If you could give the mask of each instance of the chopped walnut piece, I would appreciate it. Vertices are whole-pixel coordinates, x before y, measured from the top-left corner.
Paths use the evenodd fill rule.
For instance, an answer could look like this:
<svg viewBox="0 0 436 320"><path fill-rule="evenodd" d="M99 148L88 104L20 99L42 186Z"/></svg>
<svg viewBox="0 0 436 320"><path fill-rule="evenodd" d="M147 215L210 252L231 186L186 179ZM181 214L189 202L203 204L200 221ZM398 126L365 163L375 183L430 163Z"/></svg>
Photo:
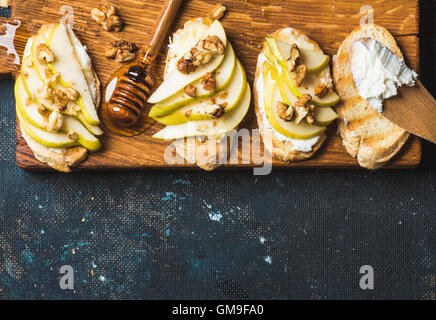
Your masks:
<svg viewBox="0 0 436 320"><path fill-rule="evenodd" d="M68 105L69 99L66 93L59 89L57 89L53 91L52 96L53 103L60 109L58 110L64 111Z"/></svg>
<svg viewBox="0 0 436 320"><path fill-rule="evenodd" d="M213 118L217 118L215 119L221 118L224 114L226 105L224 104L218 104L220 105L215 104L214 105L210 105L205 109L206 114Z"/></svg>
<svg viewBox="0 0 436 320"><path fill-rule="evenodd" d="M129 52L128 50L120 49L117 53L115 59L115 61L120 63L127 62L134 60L136 58L136 54L133 52Z"/></svg>
<svg viewBox="0 0 436 320"><path fill-rule="evenodd" d="M47 130L51 132L55 132L59 130L62 127L63 123L63 116L58 110L54 110L50 115L48 121Z"/></svg>
<svg viewBox="0 0 436 320"><path fill-rule="evenodd" d="M117 9L112 4L108 4L103 6L99 9L100 8L95 8L91 10L91 16L93 20L103 27L104 30L109 31L116 31L118 32L122 30L124 23L120 17L117 13Z"/></svg>
<svg viewBox="0 0 436 320"><path fill-rule="evenodd" d="M181 73L188 74L189 74L197 69L196 68L193 64L192 60L187 60L183 58L178 61L177 68Z"/></svg>
<svg viewBox="0 0 436 320"><path fill-rule="evenodd" d="M298 124L308 115L308 111L307 108L303 107L295 107L296 114L295 123Z"/></svg>
<svg viewBox="0 0 436 320"><path fill-rule="evenodd" d="M45 64L53 62L55 58L54 54L49 48L46 44L42 43L38 45L36 49L36 53L38 61L42 64Z"/></svg>
<svg viewBox="0 0 436 320"><path fill-rule="evenodd" d="M77 91L73 88L70 87L66 89L66 94L69 100L74 101L78 99L80 95L79 95L78 91Z"/></svg>
<svg viewBox="0 0 436 320"><path fill-rule="evenodd" d="M37 106L37 110L40 115L44 117L48 117L49 115L49 111L43 104L40 104Z"/></svg>
<svg viewBox="0 0 436 320"><path fill-rule="evenodd" d="M51 98L53 91L49 86L48 84L43 84L45 85L41 88L36 90L35 96L36 98L49 99Z"/></svg>
<svg viewBox="0 0 436 320"><path fill-rule="evenodd" d="M276 106L279 117L281 119L285 121L292 121L292 120L294 116L294 108L291 106L289 106L281 102L278 102Z"/></svg>
<svg viewBox="0 0 436 320"><path fill-rule="evenodd" d="M78 138L78 134L74 131L69 131L67 135L68 137L69 138L73 140L77 140Z"/></svg>
<svg viewBox="0 0 436 320"><path fill-rule="evenodd" d="M221 4L217 4L215 8L208 14L208 18L212 20L217 20L221 19L224 15L226 11L227 10L225 6Z"/></svg>
<svg viewBox="0 0 436 320"><path fill-rule="evenodd" d="M195 97L196 95L197 88L194 86L190 84L185 87L184 91L187 95L191 97Z"/></svg>
<svg viewBox="0 0 436 320"><path fill-rule="evenodd" d="M192 112L192 110L189 110L185 112L185 116L187 117L191 116Z"/></svg>
<svg viewBox="0 0 436 320"><path fill-rule="evenodd" d="M295 75L294 80L297 87L300 87L304 80L307 74L307 66L304 64L297 66L295 70Z"/></svg>
<svg viewBox="0 0 436 320"><path fill-rule="evenodd" d="M198 42L196 46L193 48L181 58L179 60L177 66L178 70L183 73L188 74L194 71L198 66L206 64L210 62L216 55L220 55L224 54L225 47L221 40L215 36L208 36L208 37Z"/></svg>
<svg viewBox="0 0 436 320"><path fill-rule="evenodd" d="M301 98L297 100L297 101L294 105L297 114L296 117L295 122L298 124L305 118L309 115L311 119L307 122L313 120L314 108L314 106L308 104L311 102L312 98L309 94L303 94Z"/></svg>
<svg viewBox="0 0 436 320"><path fill-rule="evenodd" d="M216 82L215 78L213 74L208 72L208 73L204 74L206 75L202 78L201 83L201 84L205 90L212 91L216 89Z"/></svg>
<svg viewBox="0 0 436 320"><path fill-rule="evenodd" d="M300 64L300 51L297 45L296 44L292 44L291 49L290 57L287 62L288 70L292 72L293 71L294 71L296 67Z"/></svg>
<svg viewBox="0 0 436 320"><path fill-rule="evenodd" d="M135 43L130 43L124 40L117 40L112 42L111 42L110 46L106 49L104 54L106 58L110 59L114 59L118 62L126 62L134 60L136 57L136 52L138 48Z"/></svg>
<svg viewBox="0 0 436 320"><path fill-rule="evenodd" d="M307 111L308 112L306 118L307 123L311 125L314 123L314 118L316 107L312 104L308 106Z"/></svg>
<svg viewBox="0 0 436 320"><path fill-rule="evenodd" d="M104 54L107 59L114 59L116 56L119 49L120 48L111 47L106 49Z"/></svg>
<svg viewBox="0 0 436 320"><path fill-rule="evenodd" d="M329 91L329 89L326 84L322 83L320 83L314 90L314 95L318 97L319 98L323 98Z"/></svg>
<svg viewBox="0 0 436 320"><path fill-rule="evenodd" d="M295 102L294 107L306 107L308 104L312 99L311 95L307 94L304 94Z"/></svg>
<svg viewBox="0 0 436 320"><path fill-rule="evenodd" d="M221 99L225 99L228 95L228 91L221 91L218 95L219 98Z"/></svg>

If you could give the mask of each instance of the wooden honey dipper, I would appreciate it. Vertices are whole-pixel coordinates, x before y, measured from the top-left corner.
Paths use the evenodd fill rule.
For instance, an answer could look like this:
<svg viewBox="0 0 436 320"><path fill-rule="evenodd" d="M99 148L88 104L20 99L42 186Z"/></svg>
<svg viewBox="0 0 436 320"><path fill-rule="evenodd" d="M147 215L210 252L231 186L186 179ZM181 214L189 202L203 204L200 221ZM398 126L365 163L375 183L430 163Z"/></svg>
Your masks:
<svg viewBox="0 0 436 320"><path fill-rule="evenodd" d="M155 60L170 28L172 23L183 0L166 0L158 20L153 29L151 40L145 50L145 55L141 55L134 61L118 69L111 77L107 83L103 91L103 101L100 110L100 115L105 126L108 130L116 134L126 136L134 136L142 133L155 122L148 117L147 112L144 112L149 95L150 96L154 82L152 74L152 68Z"/></svg>

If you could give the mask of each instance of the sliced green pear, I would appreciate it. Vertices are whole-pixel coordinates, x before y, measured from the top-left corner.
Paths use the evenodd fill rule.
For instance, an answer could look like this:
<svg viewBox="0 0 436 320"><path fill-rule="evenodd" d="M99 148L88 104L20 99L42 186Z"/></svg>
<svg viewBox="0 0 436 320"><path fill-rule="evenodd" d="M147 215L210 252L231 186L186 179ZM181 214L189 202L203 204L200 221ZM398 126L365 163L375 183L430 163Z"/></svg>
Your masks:
<svg viewBox="0 0 436 320"><path fill-rule="evenodd" d="M278 83L282 100L284 103L290 106L294 106L298 99L291 91L286 83L285 77L285 73L283 72L282 72L279 79Z"/></svg>
<svg viewBox="0 0 436 320"><path fill-rule="evenodd" d="M47 119L38 112L37 105L30 97L24 87L24 86L21 74L17 79L14 88L15 97L16 101L16 106L20 111L22 115L29 123L38 128L44 129L47 123Z"/></svg>
<svg viewBox="0 0 436 320"><path fill-rule="evenodd" d="M228 86L221 92L214 97L213 98L213 104L218 105L226 105L225 112L230 112L237 106L244 95L247 83L246 82L246 74L240 62L238 61L234 77ZM189 121L196 121L214 119L208 115L204 113L211 104L211 99L209 98L188 105L170 114L163 117L154 117L154 119L160 123L167 125L177 125L185 123Z"/></svg>
<svg viewBox="0 0 436 320"><path fill-rule="evenodd" d="M22 79L22 84L26 92L27 96L32 97L38 105L39 104L44 105L48 110L53 111L58 108L48 99L38 98L36 99L35 95L31 92L35 93L38 90L44 86L43 81L32 64L32 67L27 67L25 61L31 57L25 57L24 61L22 65L22 71L21 75ZM103 134L103 132L98 125L90 125L86 120L81 112L71 112L72 109L74 111L75 103L71 101L68 105L67 109L61 112L62 114L70 116L75 117L94 135L98 136ZM22 76L26 73L26 77Z"/></svg>
<svg viewBox="0 0 436 320"><path fill-rule="evenodd" d="M279 85L275 85L272 89L270 86L267 90L274 90L271 101L265 101L265 111L268 121L273 128L281 134L289 138L298 139L309 139L317 136L324 132L326 128L322 126L310 125L304 120L298 124L292 122L288 122L281 119L280 118L276 107L277 103L282 101Z"/></svg>
<svg viewBox="0 0 436 320"><path fill-rule="evenodd" d="M196 88L196 97L190 97L183 90L171 97L153 106L150 112L149 116L154 117L163 117L173 112L179 108L192 103L206 98L211 97L225 88L229 84L233 77L236 67L236 59L234 51L229 42L224 55L224 60L218 69L214 72L216 83L216 89L211 91L205 90L201 84L201 79L192 85Z"/></svg>
<svg viewBox="0 0 436 320"><path fill-rule="evenodd" d="M168 140L194 136L220 136L225 134L235 128L241 123L248 111L251 101L251 93L250 86L247 85L244 95L238 106L218 120L194 121L189 122L179 125L166 127L153 136L152 138Z"/></svg>
<svg viewBox="0 0 436 320"><path fill-rule="evenodd" d="M202 78L207 73L212 73L220 66L224 59L224 54L216 56L210 63L198 67L195 71L189 74L184 74L177 70L177 69L170 73L159 87L152 95L149 99L147 103L156 104L178 93L188 85ZM208 36L217 36L222 41L225 46L227 46L227 39L225 31L219 20L215 20L211 25L205 35L204 38Z"/></svg>
<svg viewBox="0 0 436 320"><path fill-rule="evenodd" d="M267 42L264 43L263 51L262 51L265 56L270 63L270 64L275 65L277 60L275 56Z"/></svg>
<svg viewBox="0 0 436 320"><path fill-rule="evenodd" d="M68 138L67 134L59 133L55 133L47 132L36 127L27 122L24 118L17 107L17 115L19 120L22 127L29 136L34 140L42 145L53 148L64 148L76 146L78 145L78 141Z"/></svg>
<svg viewBox="0 0 436 320"><path fill-rule="evenodd" d="M38 106L27 94L26 90L25 90L21 76L17 80L15 87L15 92L17 112L19 112L23 119L32 126L38 129L45 131L48 119L43 117L37 110ZM65 115L63 125L59 132L60 133L68 134L70 132L75 132L78 136L77 142L81 145L89 150L94 151L100 149L101 145L99 140L95 137L83 126L81 122L74 118ZM33 132L36 136L39 133Z"/></svg>
<svg viewBox="0 0 436 320"><path fill-rule="evenodd" d="M293 73L288 72L286 68L282 67L282 74L283 76L281 80L286 82L286 84L293 95L299 98L304 94L310 94L312 97L313 104L319 107L330 107L335 105L340 101L340 97L333 91L329 90L328 94L321 98L314 95L314 91L316 87L320 84L319 78L315 75L311 74L307 74L305 79L300 87L296 87L292 78Z"/></svg>
<svg viewBox="0 0 436 320"><path fill-rule="evenodd" d="M38 36L34 39L32 51L34 65L38 67L38 61L36 58L36 48L41 43L45 43L55 55L54 63L48 64L49 68L53 74L58 73L60 74L59 82L64 87L72 86L70 85L74 83L74 89L78 91L80 95L79 99L75 102L80 106L83 115L87 122L92 125L97 125L100 123L90 90L77 57L75 50L71 43L70 39L63 24L57 24L51 30L48 39Z"/></svg>
<svg viewBox="0 0 436 320"><path fill-rule="evenodd" d="M314 120L316 125L321 126L326 126L330 125L333 121L337 119L338 117L337 113L331 108L330 107L326 108L323 108L317 107L315 111Z"/></svg>
<svg viewBox="0 0 436 320"><path fill-rule="evenodd" d="M305 49L303 48L299 48L300 52L300 63L306 65L309 73L317 73L324 69L328 64L330 59L328 55L326 55L319 49L314 51ZM287 62L290 58L292 44L269 36L266 39L268 45L272 53L278 61L282 66L287 67Z"/></svg>

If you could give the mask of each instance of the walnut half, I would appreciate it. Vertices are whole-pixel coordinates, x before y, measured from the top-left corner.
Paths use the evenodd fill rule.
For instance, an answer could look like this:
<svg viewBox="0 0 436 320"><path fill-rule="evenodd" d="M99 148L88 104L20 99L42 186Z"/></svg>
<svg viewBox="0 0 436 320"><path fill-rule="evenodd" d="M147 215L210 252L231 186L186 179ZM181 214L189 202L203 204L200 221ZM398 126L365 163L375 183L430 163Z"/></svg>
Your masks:
<svg viewBox="0 0 436 320"><path fill-rule="evenodd" d="M211 73L206 73L204 77L202 78L201 83L201 84L205 90L212 91L216 89L216 80L213 74Z"/></svg>
<svg viewBox="0 0 436 320"><path fill-rule="evenodd" d="M307 66L304 64L303 64L296 67L295 72L295 78L294 76L295 85L298 87L300 87L304 80L307 74Z"/></svg>
<svg viewBox="0 0 436 320"><path fill-rule="evenodd" d="M58 110L54 110L50 115L48 121L47 130L51 132L55 132L62 128L63 122L63 116Z"/></svg>
<svg viewBox="0 0 436 320"><path fill-rule="evenodd" d="M224 15L226 11L226 7L224 5L220 4L219 4L208 14L208 18L212 20L217 20L221 19Z"/></svg>
<svg viewBox="0 0 436 320"><path fill-rule="evenodd" d="M314 90L314 95L320 98L323 98L329 91L329 89L326 84L322 83L320 83Z"/></svg>
<svg viewBox="0 0 436 320"><path fill-rule="evenodd" d="M106 49L104 54L106 58L111 59L115 59L115 61L120 63L124 62L128 62L134 60L136 57L136 52L138 48L135 43L130 43L124 40L116 40L118 41L111 42L110 46Z"/></svg>
<svg viewBox="0 0 436 320"><path fill-rule="evenodd" d="M281 119L288 122L293 120L295 114L294 113L294 108L285 104L282 102L278 102L276 106L279 117Z"/></svg>
<svg viewBox="0 0 436 320"><path fill-rule="evenodd" d="M55 58L54 54L49 48L46 44L42 43L38 45L36 49L36 53L38 61L42 64L52 63L53 62Z"/></svg>
<svg viewBox="0 0 436 320"><path fill-rule="evenodd" d="M106 4L100 8L95 8L91 10L91 16L93 20L103 27L104 30L109 31L116 31L118 32L122 30L124 24L120 16L118 16L116 7L110 4Z"/></svg>
<svg viewBox="0 0 436 320"><path fill-rule="evenodd" d="M188 74L191 72L195 71L198 66L206 64L210 62L216 55L220 55L224 54L225 46L219 38L215 36L209 36L204 39L198 42L196 46L194 47L181 58L179 60L177 66L178 70L183 73Z"/></svg>
<svg viewBox="0 0 436 320"><path fill-rule="evenodd" d="M296 44L292 44L291 48L290 57L287 62L287 65L290 72L294 71L296 67L300 64L300 51L297 45Z"/></svg>

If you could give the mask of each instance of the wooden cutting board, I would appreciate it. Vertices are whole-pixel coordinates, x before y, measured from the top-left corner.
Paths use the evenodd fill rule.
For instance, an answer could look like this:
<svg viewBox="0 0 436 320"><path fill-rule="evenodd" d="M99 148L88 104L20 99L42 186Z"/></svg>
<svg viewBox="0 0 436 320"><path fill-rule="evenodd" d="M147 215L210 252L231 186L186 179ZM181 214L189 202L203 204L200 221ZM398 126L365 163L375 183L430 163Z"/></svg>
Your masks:
<svg viewBox="0 0 436 320"><path fill-rule="evenodd" d="M256 62L264 36L280 27L292 26L301 30L317 41L326 53L334 55L347 34L360 24L360 20L372 12L374 16L374 22L383 26L392 32L404 53L407 63L417 71L419 67L419 0L379 0L375 1L363 0L270 0L226 0L220 1L198 0L185 1L172 29L174 31L181 27L186 20L193 17L204 16L219 2L228 7L228 12L222 22L239 58L247 71L249 83L253 84ZM118 8L126 26L122 33L109 33L102 30L90 17L91 9L104 1L22 0L13 0L11 19L2 18L1 23L15 19L20 20L30 33L34 33L43 23L59 21L68 11L68 6L73 10L75 31L81 40L88 48L100 79L105 83L109 76L120 66L116 63L105 59L103 55L104 49L111 40L119 38L135 42L140 46L144 45L163 2L162 0L111 0ZM107 132L103 138L104 149L100 152L94 153L76 170L97 169L123 169L196 167L188 164L169 165L164 162L164 152L169 143L152 139L151 136L163 127L156 123L152 128L142 135L132 138L120 137ZM274 161L274 167L298 167L302 168L325 167L358 168L357 161L347 153L337 132L336 126L332 125L328 130L328 139L316 156L309 160L290 164ZM421 158L421 144L418 138L412 137L389 165L390 168L408 168L417 166ZM17 146L16 161L20 167L33 170L44 170L48 168L35 160L17 128ZM16 69L12 58L3 55L0 60L0 75L7 76L13 75ZM258 128L252 106L241 126L247 128ZM225 165L225 167L237 168L254 166L254 164ZM160 61L164 61L165 49L161 53ZM163 65L159 68L161 75Z"/></svg>

